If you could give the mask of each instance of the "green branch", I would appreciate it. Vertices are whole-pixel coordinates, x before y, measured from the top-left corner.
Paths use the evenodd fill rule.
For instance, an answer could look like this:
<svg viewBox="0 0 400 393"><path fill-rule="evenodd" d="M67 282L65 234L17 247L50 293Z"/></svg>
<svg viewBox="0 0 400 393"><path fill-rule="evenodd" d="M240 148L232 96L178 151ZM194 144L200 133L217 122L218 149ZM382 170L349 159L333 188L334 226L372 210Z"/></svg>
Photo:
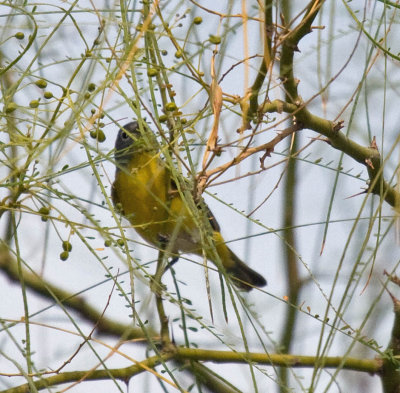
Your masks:
<svg viewBox="0 0 400 393"><path fill-rule="evenodd" d="M361 145L347 137L344 133L339 131L342 126L342 122L333 122L312 114L304 105L300 100L295 104L290 103L279 100L275 100L265 104L259 109L265 113L269 113L276 112L280 113L285 112L295 116L297 122L300 122L303 128L312 130L326 137L328 139L321 139L329 144L336 149L342 152L365 166L368 172L370 182L368 191L383 198L391 206L397 208L400 204L400 193L395 190L383 177L383 168L380 154L376 146L375 141L371 141L371 145L367 147Z"/></svg>
<svg viewBox="0 0 400 393"><path fill-rule="evenodd" d="M249 107L244 117L244 125L246 129L248 123L258 112L258 98L268 71L275 56L275 51L272 50L272 39L274 30L272 12L272 0L266 0L264 6L264 18L265 18L263 27L264 33L264 49L263 58L258 72L250 89ZM246 101L247 97L245 97Z"/></svg>
<svg viewBox="0 0 400 393"><path fill-rule="evenodd" d="M266 365L297 368L314 368L316 363L321 361L313 356L303 356L280 354L252 353L244 352L223 351L186 348L177 348L176 357L181 360L211 361L218 363L246 363L251 362ZM339 367L348 370L367 372L371 374L376 374L381 371L382 361L378 359L366 359L334 357L327 357L321 360L323 368L335 368Z"/></svg>
<svg viewBox="0 0 400 393"><path fill-rule="evenodd" d="M151 371L160 363L172 360L177 360L182 362L190 360L195 361L211 361L217 363L253 363L283 367L302 368L314 368L317 361L325 368L340 368L348 370L367 372L371 374L376 374L381 372L382 368L382 361L378 359L365 359L334 357L327 357L321 360L313 356L304 356L258 353L239 352L184 348L175 348L175 351L170 351L159 356L153 356L130 367L118 369L80 371L67 372L39 380L34 382L35 387L39 390L63 383L84 381L109 379L111 374L113 378L128 382L130 378L144 371ZM19 386L2 391L0 393L27 393L31 390L28 384L24 384Z"/></svg>
<svg viewBox="0 0 400 393"><path fill-rule="evenodd" d="M160 363L169 359L173 355L168 354L161 356L154 356L129 367L118 369L97 370L79 371L65 372L46 378L42 378L34 383L37 390L48 389L49 387L65 383L72 382L79 383L84 381L103 380L109 380L111 376L116 379L121 380L126 383L129 382L130 378L145 371L151 370ZM0 393L29 393L31 389L29 384L24 384L16 387L1 391Z"/></svg>
<svg viewBox="0 0 400 393"><path fill-rule="evenodd" d="M298 50L298 44L303 37L311 32L311 25L324 2L324 0L312 0L308 6L305 15L300 23L289 33L283 37L281 58L280 65L280 78L283 82L287 101L295 103L298 98L298 93L297 89L298 81L294 78L293 67L294 52Z"/></svg>
<svg viewBox="0 0 400 393"><path fill-rule="evenodd" d="M381 376L384 393L400 393L400 378L399 369L400 363L398 358L400 354L400 301L389 292L393 305L394 316L395 316L391 335L391 339L385 352L387 356L383 361L382 373ZM400 286L400 281L398 277L393 275L389 275L389 280L398 286Z"/></svg>

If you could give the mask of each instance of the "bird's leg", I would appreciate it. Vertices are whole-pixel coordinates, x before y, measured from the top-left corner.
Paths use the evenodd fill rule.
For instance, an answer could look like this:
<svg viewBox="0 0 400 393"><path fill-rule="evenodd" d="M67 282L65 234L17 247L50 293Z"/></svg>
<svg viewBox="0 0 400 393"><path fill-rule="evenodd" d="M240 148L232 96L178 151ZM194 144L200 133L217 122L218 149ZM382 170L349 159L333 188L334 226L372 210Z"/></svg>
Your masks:
<svg viewBox="0 0 400 393"><path fill-rule="evenodd" d="M162 234L158 234L158 239L161 245L161 247L164 251L165 250L168 248L169 238L168 236ZM164 273L174 265L179 259L179 255L174 255L171 260L167 262L167 264L165 268Z"/></svg>
<svg viewBox="0 0 400 393"><path fill-rule="evenodd" d="M166 269L165 267L165 271L166 271L172 267L179 259L179 256L174 256L167 264Z"/></svg>

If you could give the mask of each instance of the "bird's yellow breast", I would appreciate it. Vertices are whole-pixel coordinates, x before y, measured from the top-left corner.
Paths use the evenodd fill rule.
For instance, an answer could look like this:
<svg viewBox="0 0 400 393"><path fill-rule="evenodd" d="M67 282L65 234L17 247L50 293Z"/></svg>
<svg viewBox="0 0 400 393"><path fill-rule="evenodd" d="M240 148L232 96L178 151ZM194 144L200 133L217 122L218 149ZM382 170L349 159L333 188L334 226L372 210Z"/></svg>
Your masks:
<svg viewBox="0 0 400 393"><path fill-rule="evenodd" d="M165 183L165 167L159 164L158 159L147 153L142 153L136 156L132 157L127 167L117 171L116 177L113 186L114 202L119 203L125 216L144 239L153 244L158 243L157 234L161 229L167 218L166 209L164 208L167 198L167 186Z"/></svg>
<svg viewBox="0 0 400 393"><path fill-rule="evenodd" d="M171 195L171 180L169 172L164 163L151 153L143 153L143 152L133 157L127 167L118 171L113 186L113 195L114 203L119 203L123 211L124 215L134 227L135 230L148 242L154 245L158 246L163 239L163 237L167 242L176 230L177 225L182 226L179 231L181 233L187 225L192 226L190 221L190 216L180 197ZM180 222L180 217L184 217L184 223Z"/></svg>

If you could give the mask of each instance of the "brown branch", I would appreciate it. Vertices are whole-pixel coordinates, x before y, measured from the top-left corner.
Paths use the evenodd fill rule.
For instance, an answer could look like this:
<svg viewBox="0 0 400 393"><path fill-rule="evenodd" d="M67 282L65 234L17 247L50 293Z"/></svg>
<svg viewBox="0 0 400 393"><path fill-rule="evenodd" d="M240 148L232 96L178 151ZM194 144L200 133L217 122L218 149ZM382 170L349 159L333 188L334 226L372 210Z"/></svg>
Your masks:
<svg viewBox="0 0 400 393"><path fill-rule="evenodd" d="M127 339L140 339L145 338L144 334L141 329L134 328L131 326L116 322L103 316L102 313L91 306L81 297L67 291L61 289L45 280L35 273L22 269L24 283L28 289L39 295L56 302L60 306L69 308L76 312L83 319L91 323L97 324L97 328L96 332L110 335L123 336ZM13 282L19 285L20 281L16 262L6 246L0 244L0 270ZM153 333L154 337L157 334Z"/></svg>
<svg viewBox="0 0 400 393"><path fill-rule="evenodd" d="M264 155L260 160L260 164L263 169L265 158L269 156L273 152L276 145L284 139L295 132L300 130L304 127L299 123L297 123L280 132L270 141L262 145L250 148L248 146L244 149L235 157L230 161L215 168L209 170L205 172L201 172L197 177L197 196L201 195L204 190L209 184L208 180L212 176L216 174L220 175L233 166L237 165L248 157L252 155L260 152L265 151ZM214 180L217 176L213 178Z"/></svg>

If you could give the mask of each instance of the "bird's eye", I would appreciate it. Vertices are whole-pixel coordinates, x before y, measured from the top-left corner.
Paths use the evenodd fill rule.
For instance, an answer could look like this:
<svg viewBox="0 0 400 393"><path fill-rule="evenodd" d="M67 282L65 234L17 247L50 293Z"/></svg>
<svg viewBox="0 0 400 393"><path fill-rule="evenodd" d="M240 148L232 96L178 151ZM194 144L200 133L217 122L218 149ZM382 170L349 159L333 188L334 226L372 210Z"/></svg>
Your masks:
<svg viewBox="0 0 400 393"><path fill-rule="evenodd" d="M123 140L124 138L124 140L128 139L128 136L126 132L122 132L121 136Z"/></svg>

